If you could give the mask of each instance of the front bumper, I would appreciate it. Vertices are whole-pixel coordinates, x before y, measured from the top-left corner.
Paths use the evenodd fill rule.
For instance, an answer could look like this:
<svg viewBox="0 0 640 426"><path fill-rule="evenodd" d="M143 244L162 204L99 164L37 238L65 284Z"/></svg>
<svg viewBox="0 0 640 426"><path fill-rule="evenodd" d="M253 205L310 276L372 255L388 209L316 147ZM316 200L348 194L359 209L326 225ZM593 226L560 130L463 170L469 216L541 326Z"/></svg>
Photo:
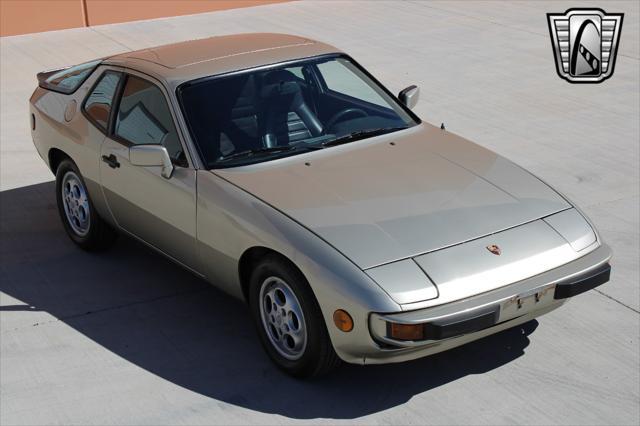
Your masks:
<svg viewBox="0 0 640 426"><path fill-rule="evenodd" d="M526 322L561 306L567 299L609 281L611 249L605 244L584 256L562 266L535 276L482 294L458 301L428 308L398 313L386 314L372 313L369 318L369 329L376 349L364 355L360 362L368 363L385 363L405 361L440 352L469 342ZM425 328L425 340L415 341L401 341L389 338L387 329L390 322L405 324L423 324Z"/></svg>

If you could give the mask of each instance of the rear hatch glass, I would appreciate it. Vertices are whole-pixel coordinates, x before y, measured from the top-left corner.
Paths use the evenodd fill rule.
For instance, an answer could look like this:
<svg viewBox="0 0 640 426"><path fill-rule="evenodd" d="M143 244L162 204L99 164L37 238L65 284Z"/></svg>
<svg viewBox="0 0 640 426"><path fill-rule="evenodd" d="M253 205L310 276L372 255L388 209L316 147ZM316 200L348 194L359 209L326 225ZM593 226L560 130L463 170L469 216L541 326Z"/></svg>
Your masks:
<svg viewBox="0 0 640 426"><path fill-rule="evenodd" d="M66 94L72 94L84 82L95 69L100 64L101 60L96 60L66 68L46 72L42 72L37 75L40 87L50 90Z"/></svg>

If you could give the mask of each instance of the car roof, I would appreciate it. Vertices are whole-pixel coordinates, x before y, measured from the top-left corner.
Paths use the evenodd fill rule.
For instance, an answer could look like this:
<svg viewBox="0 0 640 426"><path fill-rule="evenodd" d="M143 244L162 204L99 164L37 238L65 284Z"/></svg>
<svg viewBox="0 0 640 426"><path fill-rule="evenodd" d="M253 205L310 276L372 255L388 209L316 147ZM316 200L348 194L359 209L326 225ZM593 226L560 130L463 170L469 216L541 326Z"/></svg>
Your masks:
<svg viewBox="0 0 640 426"><path fill-rule="evenodd" d="M341 52L335 47L306 38L292 35L271 33L250 33L243 34L220 36L182 42L123 53L107 58L105 64L128 67L164 80L171 86L177 87L182 82L202 77L225 73L253 67L326 54Z"/></svg>

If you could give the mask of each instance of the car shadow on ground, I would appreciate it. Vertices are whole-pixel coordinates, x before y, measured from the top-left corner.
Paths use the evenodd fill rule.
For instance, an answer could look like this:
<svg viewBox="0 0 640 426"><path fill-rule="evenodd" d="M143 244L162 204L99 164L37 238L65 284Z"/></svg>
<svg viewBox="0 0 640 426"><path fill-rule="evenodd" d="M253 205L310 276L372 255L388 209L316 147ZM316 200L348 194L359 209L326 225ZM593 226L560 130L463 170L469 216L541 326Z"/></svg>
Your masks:
<svg viewBox="0 0 640 426"><path fill-rule="evenodd" d="M54 186L52 182L0 192L0 245L1 265L0 288L10 302L0 306L4 318L16 311L46 312L118 356L162 378L199 394L249 409L301 419L325 418L350 419L385 410L404 403L416 395L471 374L480 374L499 367L522 355L538 323L534 321L444 353L402 364L371 366L344 365L330 376L312 381L295 380L277 370L261 349L245 304L222 293L135 241L121 237L113 248L100 254L87 253L75 247L65 235L57 215L54 196ZM29 327L35 325L25 318L17 327Z"/></svg>

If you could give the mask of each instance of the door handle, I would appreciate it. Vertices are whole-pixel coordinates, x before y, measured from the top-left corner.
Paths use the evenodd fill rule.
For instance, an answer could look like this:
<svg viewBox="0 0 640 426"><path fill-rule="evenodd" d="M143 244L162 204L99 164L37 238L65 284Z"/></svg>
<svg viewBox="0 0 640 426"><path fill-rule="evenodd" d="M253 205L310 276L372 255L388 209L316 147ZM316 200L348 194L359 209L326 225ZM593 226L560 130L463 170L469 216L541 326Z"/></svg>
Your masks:
<svg viewBox="0 0 640 426"><path fill-rule="evenodd" d="M113 154L108 155L110 156L102 155L102 161L108 164L109 166L110 167L115 169L120 167L120 163L118 162L116 156Z"/></svg>

